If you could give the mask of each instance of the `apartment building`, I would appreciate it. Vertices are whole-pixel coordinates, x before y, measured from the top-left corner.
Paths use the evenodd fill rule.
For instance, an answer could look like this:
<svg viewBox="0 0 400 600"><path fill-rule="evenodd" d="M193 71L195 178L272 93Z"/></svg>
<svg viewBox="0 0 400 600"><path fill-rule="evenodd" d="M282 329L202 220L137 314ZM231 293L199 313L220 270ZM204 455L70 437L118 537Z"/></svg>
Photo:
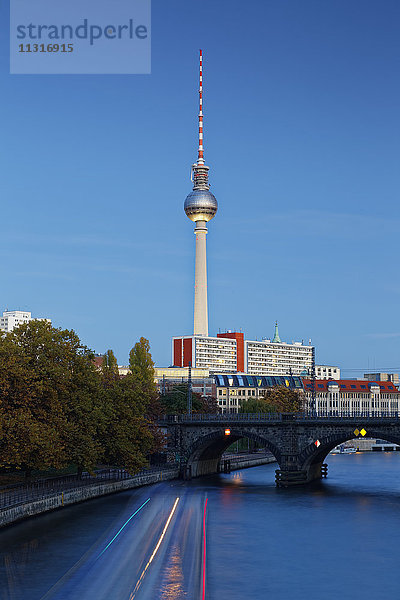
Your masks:
<svg viewBox="0 0 400 600"><path fill-rule="evenodd" d="M3 314L0 318L0 330L7 332L11 332L17 327L32 320L31 312L27 311L17 311L19 310L9 311L8 310L3 312ZM46 321L51 324L51 320L44 318L39 318L34 320Z"/></svg>
<svg viewBox="0 0 400 600"><path fill-rule="evenodd" d="M372 416L383 416L397 413L400 407L400 392L392 382L382 381L352 380L341 379L343 380L315 380L315 404L314 409L317 415L331 414L337 416L357 415ZM309 410L313 410L312 401L313 384L312 380L303 378L306 401L306 406Z"/></svg>
<svg viewBox="0 0 400 600"><path fill-rule="evenodd" d="M325 365L315 365L315 375L317 379L331 379L340 380L341 376L341 372L339 366Z"/></svg>

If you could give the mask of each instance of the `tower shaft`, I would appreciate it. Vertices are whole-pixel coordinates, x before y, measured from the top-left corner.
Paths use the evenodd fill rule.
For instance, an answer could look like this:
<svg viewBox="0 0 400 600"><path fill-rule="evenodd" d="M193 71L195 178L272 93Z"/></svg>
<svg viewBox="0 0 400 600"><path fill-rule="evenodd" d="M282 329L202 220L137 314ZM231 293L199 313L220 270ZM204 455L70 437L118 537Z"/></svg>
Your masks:
<svg viewBox="0 0 400 600"><path fill-rule="evenodd" d="M207 289L207 272L206 243L207 227L205 221L197 221L194 232L196 236L195 278L194 320L194 335L199 335L208 336L208 312Z"/></svg>

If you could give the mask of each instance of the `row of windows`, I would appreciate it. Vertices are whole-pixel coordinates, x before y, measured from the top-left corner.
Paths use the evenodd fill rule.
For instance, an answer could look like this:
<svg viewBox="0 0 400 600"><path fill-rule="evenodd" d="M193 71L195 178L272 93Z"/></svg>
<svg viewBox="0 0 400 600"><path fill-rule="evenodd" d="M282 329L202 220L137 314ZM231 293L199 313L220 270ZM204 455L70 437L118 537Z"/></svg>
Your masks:
<svg viewBox="0 0 400 600"><path fill-rule="evenodd" d="M334 407L343 407L347 408L351 407L356 408L360 406L367 408L370 406L370 403L366 401L360 401L360 402L345 400L340 401L336 400L329 402L325 400L318 400L317 403L317 407L325 407L329 406ZM371 403L371 408L375 408L388 409L390 403L390 407L397 410L398 402L382 402L380 403L376 402Z"/></svg>
<svg viewBox="0 0 400 600"><path fill-rule="evenodd" d="M375 398L378 403L384 400L391 400L395 399L399 396L399 392L392 394L378 394L370 393L372 394L364 393L349 393L345 392L340 394L340 398L359 400L360 399L369 399L374 401ZM317 390L317 399L323 399L328 398L335 399L339 397L339 393L319 393Z"/></svg>
<svg viewBox="0 0 400 600"><path fill-rule="evenodd" d="M255 396L256 394L256 390L252 390L248 389L250 390L230 390L230 394L232 397L235 393L239 396L246 396L246 394L249 396ZM218 389L218 394L219 396L226 395L226 390Z"/></svg>
<svg viewBox="0 0 400 600"><path fill-rule="evenodd" d="M257 343L245 342L249 350L252 349L272 349L276 351L282 350L283 351L297 351L305 353L310 353L311 355L312 349L310 346L303 346L299 345L283 344L279 345L270 343Z"/></svg>

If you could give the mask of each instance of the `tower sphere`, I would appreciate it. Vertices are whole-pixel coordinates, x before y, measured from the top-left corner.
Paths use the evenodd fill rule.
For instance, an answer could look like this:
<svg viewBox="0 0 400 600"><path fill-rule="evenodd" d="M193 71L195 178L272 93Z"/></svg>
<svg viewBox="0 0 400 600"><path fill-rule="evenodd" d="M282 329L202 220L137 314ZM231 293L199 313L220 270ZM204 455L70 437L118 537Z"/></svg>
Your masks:
<svg viewBox="0 0 400 600"><path fill-rule="evenodd" d="M195 189L187 195L184 205L184 209L188 218L194 222L201 221L209 222L215 215L218 208L218 204L214 195L208 189Z"/></svg>

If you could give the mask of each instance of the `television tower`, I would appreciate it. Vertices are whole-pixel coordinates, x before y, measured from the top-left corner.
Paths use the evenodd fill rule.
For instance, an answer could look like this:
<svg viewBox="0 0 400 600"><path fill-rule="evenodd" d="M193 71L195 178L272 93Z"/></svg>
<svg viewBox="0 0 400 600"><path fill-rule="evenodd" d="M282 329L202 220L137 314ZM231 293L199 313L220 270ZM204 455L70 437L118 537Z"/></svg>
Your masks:
<svg viewBox="0 0 400 600"><path fill-rule="evenodd" d="M202 50L200 50L199 93L199 141L197 162L192 165L191 178L193 185L193 190L187 197L184 204L184 209L187 217L195 223L194 232L196 236L194 318L194 335L208 336L208 314L207 291L207 271L206 248L207 223L215 216L218 206L216 198L209 190L208 175L209 167L204 164L203 136L203 99L202 94L203 90L202 71Z"/></svg>

